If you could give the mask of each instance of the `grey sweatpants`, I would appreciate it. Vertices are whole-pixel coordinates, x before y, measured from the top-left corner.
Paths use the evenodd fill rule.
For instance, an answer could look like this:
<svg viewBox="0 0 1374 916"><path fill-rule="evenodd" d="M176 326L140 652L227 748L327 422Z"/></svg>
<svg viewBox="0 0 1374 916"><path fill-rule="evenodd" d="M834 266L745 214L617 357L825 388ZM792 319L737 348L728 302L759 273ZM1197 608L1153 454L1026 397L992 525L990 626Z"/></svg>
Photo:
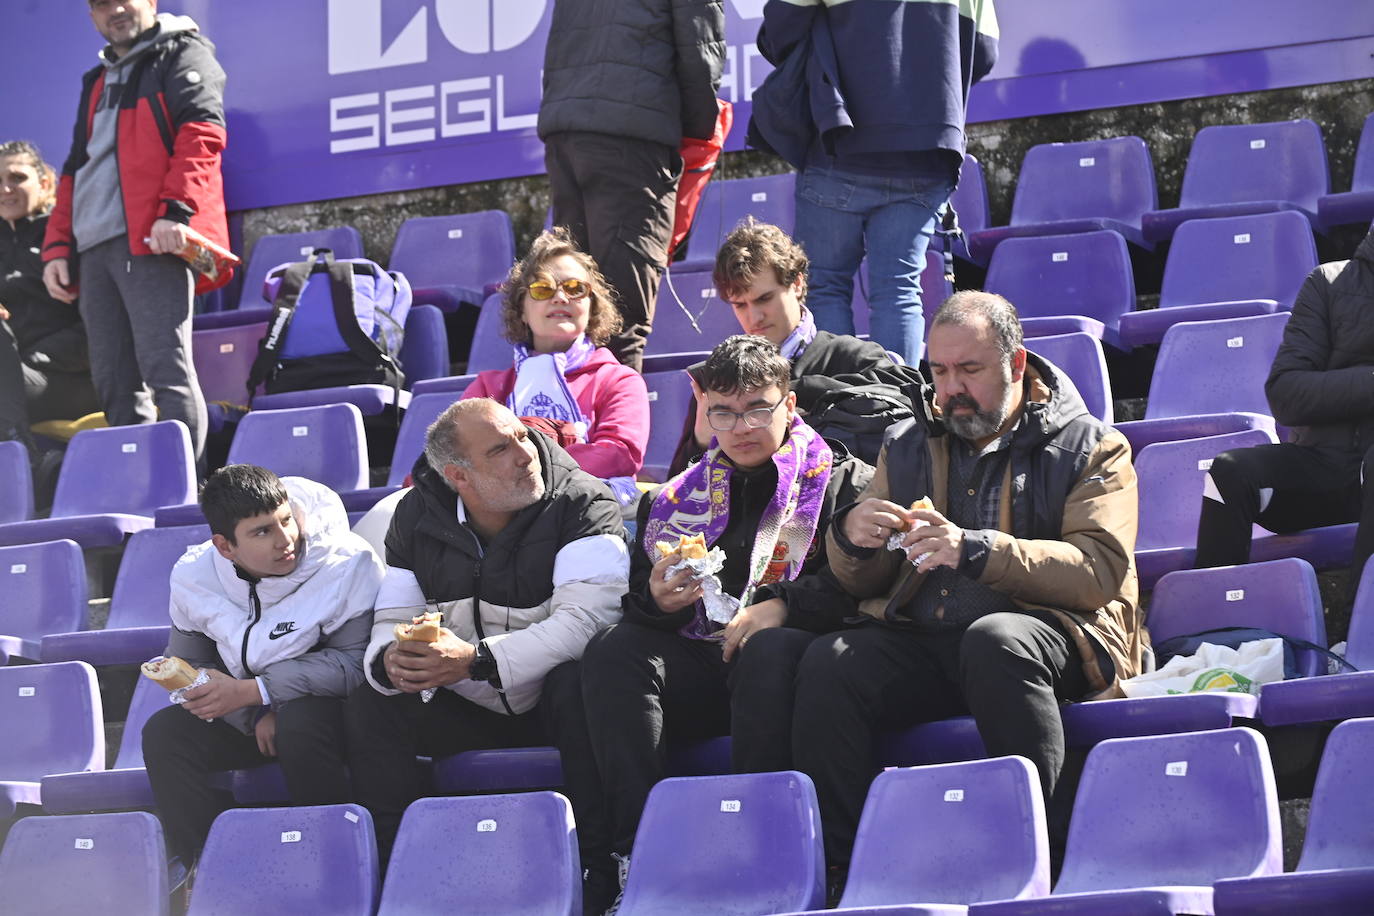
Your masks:
<svg viewBox="0 0 1374 916"><path fill-rule="evenodd" d="M158 418L181 420L189 429L195 456L200 460L207 431L206 408L191 359L191 320L194 291L193 275L186 263L171 255L131 256L127 238L122 236L81 252L77 281L80 286L79 309L87 330L92 379L109 424L115 426L155 422Z"/></svg>

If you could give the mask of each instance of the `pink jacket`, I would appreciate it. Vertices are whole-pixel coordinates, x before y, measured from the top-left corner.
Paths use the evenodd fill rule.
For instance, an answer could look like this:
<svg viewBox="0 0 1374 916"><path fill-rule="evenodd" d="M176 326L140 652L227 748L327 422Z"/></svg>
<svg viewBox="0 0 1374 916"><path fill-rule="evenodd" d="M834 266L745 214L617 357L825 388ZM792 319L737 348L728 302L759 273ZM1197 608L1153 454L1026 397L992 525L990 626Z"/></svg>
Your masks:
<svg viewBox="0 0 1374 916"><path fill-rule="evenodd" d="M649 435L650 413L646 386L641 375L616 361L609 349L598 347L584 366L568 374L566 381L581 410L589 419L588 442L569 446L567 451L585 471L601 479L624 476L634 477L641 468ZM488 397L504 403L514 387L515 369L480 372L464 392L463 398Z"/></svg>

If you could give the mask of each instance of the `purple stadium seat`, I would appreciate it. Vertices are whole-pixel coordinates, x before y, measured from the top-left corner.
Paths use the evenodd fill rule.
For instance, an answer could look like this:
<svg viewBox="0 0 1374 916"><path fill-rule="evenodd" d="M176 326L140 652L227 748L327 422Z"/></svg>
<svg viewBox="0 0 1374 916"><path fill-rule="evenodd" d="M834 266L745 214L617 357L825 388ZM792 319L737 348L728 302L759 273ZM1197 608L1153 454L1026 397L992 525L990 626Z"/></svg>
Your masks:
<svg viewBox="0 0 1374 916"><path fill-rule="evenodd" d="M481 212L407 219L400 227L391 253L389 269L405 274L411 285L415 303L435 305L447 312L457 311L464 304L477 308L505 279L515 259L513 228L508 215L499 209Z"/></svg>
<svg viewBox="0 0 1374 916"><path fill-rule="evenodd" d="M639 476L642 480L660 483L667 481L667 473L683 431L685 421L693 398L689 376L684 369L666 372L646 373L644 377L651 406L651 426L642 469Z"/></svg>
<svg viewBox="0 0 1374 916"><path fill-rule="evenodd" d="M1137 455L1146 447L1157 442L1166 442L1192 438L1199 438L1257 429L1276 435L1275 423L1271 416L1245 412L1229 412L1227 413L1192 415L1181 417L1134 421L1120 423L1115 426L1130 442L1133 454Z"/></svg>
<svg viewBox="0 0 1374 916"><path fill-rule="evenodd" d="M1098 338L1082 331L1026 339L1026 345L1029 350L1046 359L1068 375L1093 416L1110 424L1113 420L1113 411L1110 382L1101 343Z"/></svg>
<svg viewBox="0 0 1374 916"><path fill-rule="evenodd" d="M1356 152L1351 191L1325 195L1318 200L1319 224L1328 227L1345 224L1368 223L1374 220L1374 114L1370 114L1365 121Z"/></svg>
<svg viewBox="0 0 1374 916"><path fill-rule="evenodd" d="M147 678L138 677L128 712L113 769L91 772L54 772L44 775L41 782L44 811L49 814L73 814L108 810L155 807L155 802L143 762L141 736L144 725L151 716L169 704L167 691Z"/></svg>
<svg viewBox="0 0 1374 916"><path fill-rule="evenodd" d="M1223 879L1214 884L1215 913L1219 916L1284 916L1295 913L1319 913L1323 916L1358 916L1369 913L1374 902L1374 797L1369 764L1374 754L1374 718L1353 719L1337 726L1327 740L1313 793L1301 858L1294 873L1258 877Z"/></svg>
<svg viewBox="0 0 1374 916"><path fill-rule="evenodd" d="M405 374L407 387L413 389L414 384L423 380L447 376L450 370L450 362L447 336L442 312L435 306L422 304L412 307L406 319L404 340L398 357Z"/></svg>
<svg viewBox="0 0 1374 916"><path fill-rule="evenodd" d="M741 333L741 328L732 307L717 296L710 270L690 272L676 267L666 275L660 285L653 326L645 347L645 356L689 352L708 351L727 337Z"/></svg>
<svg viewBox="0 0 1374 916"><path fill-rule="evenodd" d="M1206 475L1216 455L1231 449L1272 443L1276 441L1268 431L1256 430L1194 439L1160 442L1149 446L1133 457L1141 496L1135 556L1141 587L1148 589L1166 572L1191 567L1196 551L1197 530Z"/></svg>
<svg viewBox="0 0 1374 916"><path fill-rule="evenodd" d="M40 641L46 634L81 629L86 625L87 602L87 586L84 561L80 547L70 539L31 544L0 547L0 594L5 595L0 607L0 663L7 664L13 656L35 661L40 658Z"/></svg>
<svg viewBox="0 0 1374 916"><path fill-rule="evenodd" d="M108 619L104 629L75 632L58 632L43 636L39 656L45 662L80 660L96 665L136 664L161 653L168 641L170 627L168 613L170 594L169 579L172 567L190 546L210 539L209 527L202 525L155 528L136 532L130 539L123 554L110 603Z"/></svg>
<svg viewBox="0 0 1374 916"><path fill-rule="evenodd" d="M180 421L170 420L151 424L86 430L72 438L59 477L50 518L0 525L0 545L70 538L85 548L118 546L134 531L152 526L156 507L182 504L195 499L196 488L194 460L188 431Z"/></svg>
<svg viewBox="0 0 1374 916"><path fill-rule="evenodd" d="M1089 753L1076 799L1061 875L1050 897L973 905L968 912L974 916L1053 913L1062 916L1198 913L1211 912L1213 882L1223 878L1273 874L1281 871L1282 849L1275 782L1264 737L1247 727L1186 734L1117 739L1102 742Z"/></svg>
<svg viewBox="0 0 1374 916"><path fill-rule="evenodd" d="M388 478L386 486L340 492L345 508L351 511L366 511L382 498L401 487L423 451L427 429L444 410L458 399L457 395L446 392L434 392L428 394L414 395L409 408L403 416L392 455Z"/></svg>
<svg viewBox="0 0 1374 916"><path fill-rule="evenodd" d="M403 816L384 885L378 916L417 916L440 912L540 913L549 916L578 916L582 913L580 861L571 807L566 798L552 791L521 794L488 795L460 798L423 798L410 805Z"/></svg>
<svg viewBox="0 0 1374 916"><path fill-rule="evenodd" d="M363 416L378 416L393 408L398 403L402 411L408 409L411 396L409 391L402 389L398 391L390 386L378 384L360 384L318 389L311 389L258 396L254 403L254 410L273 410L307 408L335 404L347 404L356 407Z"/></svg>
<svg viewBox="0 0 1374 916"><path fill-rule="evenodd" d="M1309 119L1280 122L1209 126L1198 130L1187 160L1178 208L1145 213L1141 224L1146 238L1155 243L1169 238L1184 221L1288 210L1299 213L1316 225L1318 199L1330 191L1326 152L1320 128Z"/></svg>
<svg viewBox="0 0 1374 916"><path fill-rule="evenodd" d="M260 916L294 916L304 913L328 913L332 916L371 916L375 909L379 888L377 852L370 813L360 806L353 804L265 809L231 809L221 814L214 823L200 859L187 916L250 913Z"/></svg>
<svg viewBox="0 0 1374 916"><path fill-rule="evenodd" d="M250 463L269 468L281 476L302 476L341 491L367 488L369 481L369 462L361 412L353 404L334 404L323 406L276 410L253 410L241 420L228 454L227 464Z"/></svg>
<svg viewBox="0 0 1374 916"><path fill-rule="evenodd" d="M795 172L777 175L712 181L707 184L700 200L688 241L684 260L674 265L681 272L704 270L709 273L715 261L717 251L727 235L747 216L751 215L760 221L773 224L790 234L795 225Z"/></svg>
<svg viewBox="0 0 1374 916"><path fill-rule="evenodd" d="M303 232L265 235L258 239L251 251L243 272L242 294L238 306L239 310L259 308L270 304L265 298L263 292L264 283L270 270L283 263L302 261L316 248L330 248L336 258L352 258L365 256L360 233L350 225Z"/></svg>
<svg viewBox="0 0 1374 916"><path fill-rule="evenodd" d="M635 840L628 879L619 913L623 916L672 913L677 916L773 913L814 909L824 904L824 861L814 786L806 775L792 771L766 773L664 779L651 789Z"/></svg>
<svg viewBox="0 0 1374 916"><path fill-rule="evenodd" d="M1120 338L1127 347L1158 342L1171 325L1184 321L1236 318L1290 310L1304 279L1318 265L1315 245L1308 223L1292 210L1222 219L1190 221L1179 228L1167 259L1158 308L1128 313L1120 317Z"/></svg>
<svg viewBox="0 0 1374 916"><path fill-rule="evenodd" d="M6 737L0 744L0 820L14 816L17 804L40 805L40 779L49 773L103 770L105 766L105 745L101 700L94 668L82 662L67 662L48 665L31 665L0 668L0 721L5 723Z"/></svg>
<svg viewBox="0 0 1374 916"><path fill-rule="evenodd" d="M31 466L28 451L22 443L12 440L0 442L0 524L30 520L34 510L34 497Z"/></svg>
<svg viewBox="0 0 1374 916"><path fill-rule="evenodd" d="M0 854L0 898L9 916L76 916L80 914L141 914L165 916L169 913L169 893L163 832L158 819L144 811L107 814L25 818L14 825Z"/></svg>
<svg viewBox="0 0 1374 916"><path fill-rule="evenodd" d="M1104 140L1036 145L1028 150L1021 166L1009 226L987 228L970 234L967 242L973 261L984 265L1000 242L1011 237L1068 234L1113 229L1134 245L1150 247L1141 235L1141 215L1158 207L1158 202L1153 167L1148 148L1141 138L1130 136Z"/></svg>
<svg viewBox="0 0 1374 916"><path fill-rule="evenodd" d="M644 357L642 371L644 375L685 369L704 361L710 356L710 350L703 351L661 354L655 355L651 354Z"/></svg>
<svg viewBox="0 0 1374 916"><path fill-rule="evenodd" d="M266 331L266 322L258 322L215 329L197 330L192 333L193 360L201 390L207 402L224 402L246 408L248 396L246 385L250 370L257 355L259 342Z"/></svg>
<svg viewBox="0 0 1374 916"><path fill-rule="evenodd" d="M1351 615L1345 659L1360 671L1327 675L1321 674L1267 685L1261 690L1260 716L1266 724L1274 726L1342 719L1360 716L1374 716L1374 563L1365 563Z"/></svg>
<svg viewBox="0 0 1374 916"><path fill-rule="evenodd" d="M413 398L417 399L425 394L445 393L451 395L451 401L460 399L462 394L476 377L476 373L462 375L431 378L420 382L412 389Z"/></svg>
<svg viewBox="0 0 1374 916"><path fill-rule="evenodd" d="M264 324L270 320L273 309L267 304L258 307L220 311L206 312L193 315L192 323L193 331L212 330L239 326L247 324Z"/></svg>
<svg viewBox="0 0 1374 916"><path fill-rule="evenodd" d="M513 365L513 346L504 338L501 295L493 292L484 302L478 315L465 372L472 374L493 369L505 369Z"/></svg>
<svg viewBox="0 0 1374 916"><path fill-rule="evenodd" d="M486 792L557 788L563 784L561 761L558 751L550 746L467 751L434 761L433 776L435 792L442 794L466 794Z"/></svg>
<svg viewBox="0 0 1374 916"><path fill-rule="evenodd" d="M1069 235L1011 238L997 248L992 257L983 288L1001 294L1015 305L1026 337L1041 337L1082 330L1112 346L1120 348L1118 329L1121 316L1135 308L1136 294L1130 259L1125 240L1112 230Z"/></svg>
<svg viewBox="0 0 1374 916"><path fill-rule="evenodd" d="M968 247L968 234L988 228L990 207L984 171L978 159L966 153L958 184L950 198L950 206L955 210L963 235L949 243L951 252L957 257L972 262ZM932 249L943 251L948 240L938 232L932 241Z"/></svg>

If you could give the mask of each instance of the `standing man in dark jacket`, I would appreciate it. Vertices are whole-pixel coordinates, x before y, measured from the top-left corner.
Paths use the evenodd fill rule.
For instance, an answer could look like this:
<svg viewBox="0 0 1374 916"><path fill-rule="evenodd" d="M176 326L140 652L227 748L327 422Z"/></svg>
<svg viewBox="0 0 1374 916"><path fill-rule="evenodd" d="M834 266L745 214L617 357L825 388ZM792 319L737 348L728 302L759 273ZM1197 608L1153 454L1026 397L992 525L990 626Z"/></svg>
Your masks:
<svg viewBox="0 0 1374 916"><path fill-rule="evenodd" d="M725 53L723 0L556 0L546 50L538 134L545 143L546 165L551 189L554 224L568 227L580 248L590 253L618 296L624 326L608 345L622 363L639 370L673 227L677 187L683 169L679 150L683 137L711 138L718 117L717 96Z"/></svg>
<svg viewBox="0 0 1374 916"><path fill-rule="evenodd" d="M823 123L817 111L816 133L798 169L795 235L811 260L811 307L819 327L840 334L854 334L852 315L853 278L866 253L868 259L871 338L915 366L922 356L924 331L920 275L938 217L957 181L965 148L965 114L970 87L989 72L996 60L998 32L993 0L920 3L883 0L768 0L757 44L763 56L777 67L792 53L816 54L810 39L817 24L829 34L824 65L807 68L813 82L832 64L839 85L812 86L813 99L827 91L835 103Z"/></svg>
<svg viewBox="0 0 1374 916"><path fill-rule="evenodd" d="M226 248L228 243L220 163L226 139L223 105L224 76L210 45L187 16L157 15L157 0L90 0L90 13L97 29L109 42L98 65L84 75L72 148L64 166L43 250L45 284L53 297L70 304L80 291L80 310L89 332L92 378L111 426L177 419L187 424L197 456L202 452L207 426L206 409L191 360L191 312L194 293L209 291L175 253L184 246L187 226Z"/></svg>
<svg viewBox="0 0 1374 916"><path fill-rule="evenodd" d="M1353 597L1367 558L1374 552L1374 486L1361 486L1374 476L1374 227L1350 260L1320 265L1307 279L1299 293L1266 384L1266 393L1276 422L1293 429L1292 442L1230 450L1215 457L1206 481L1198 532L1196 566L1203 567L1248 563L1253 523L1283 534L1311 527L1359 522L1348 590Z"/></svg>

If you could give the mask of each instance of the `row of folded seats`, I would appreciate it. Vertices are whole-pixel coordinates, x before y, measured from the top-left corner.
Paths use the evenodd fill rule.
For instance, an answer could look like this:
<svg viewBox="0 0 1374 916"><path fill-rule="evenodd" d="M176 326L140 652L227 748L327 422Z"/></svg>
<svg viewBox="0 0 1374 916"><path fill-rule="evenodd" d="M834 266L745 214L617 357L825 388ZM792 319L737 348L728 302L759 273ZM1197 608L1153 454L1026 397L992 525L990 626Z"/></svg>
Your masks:
<svg viewBox="0 0 1374 916"><path fill-rule="evenodd" d="M1327 741L1315 786L1302 854L1294 872L1284 872L1275 780L1264 736L1245 727L1102 741L1088 754L1076 798L1062 870L1051 888L1045 806L1032 764L1017 756L884 771L872 783L860 822L847 884L837 913L1014 914L1273 913L1367 914L1374 895L1374 780L1367 762L1374 749L1374 719L1359 718L1337 725ZM581 914L576 827L568 800L554 791L537 792L420 799L406 811L383 881L368 811L355 805L228 810L215 821L198 866L188 914L327 912L339 916L444 912ZM747 914L823 912L826 890L817 801L811 781L799 772L668 778L652 789L637 833L620 914ZM169 913L163 837L157 819L144 812L25 818L12 829L0 854L0 891L11 914L103 912Z"/></svg>

